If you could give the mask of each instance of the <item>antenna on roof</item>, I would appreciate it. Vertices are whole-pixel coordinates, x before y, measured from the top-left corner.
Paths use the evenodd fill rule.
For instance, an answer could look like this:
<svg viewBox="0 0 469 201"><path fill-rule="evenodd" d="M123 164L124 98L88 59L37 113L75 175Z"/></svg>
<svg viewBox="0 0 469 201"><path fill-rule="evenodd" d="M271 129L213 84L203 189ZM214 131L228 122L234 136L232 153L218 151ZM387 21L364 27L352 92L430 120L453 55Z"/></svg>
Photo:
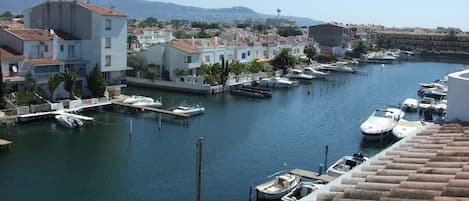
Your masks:
<svg viewBox="0 0 469 201"><path fill-rule="evenodd" d="M116 7L112 5L110 8L110 12L111 14L114 10L115 8Z"/></svg>
<svg viewBox="0 0 469 201"><path fill-rule="evenodd" d="M88 4L92 3L88 0L85 2Z"/></svg>

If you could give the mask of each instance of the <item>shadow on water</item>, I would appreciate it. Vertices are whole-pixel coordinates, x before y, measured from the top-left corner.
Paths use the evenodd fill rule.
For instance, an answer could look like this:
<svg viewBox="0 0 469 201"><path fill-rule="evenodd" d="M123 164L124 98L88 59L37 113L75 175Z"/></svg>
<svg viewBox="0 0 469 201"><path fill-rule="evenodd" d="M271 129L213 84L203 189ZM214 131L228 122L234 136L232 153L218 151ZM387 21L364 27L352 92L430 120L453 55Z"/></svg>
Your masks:
<svg viewBox="0 0 469 201"><path fill-rule="evenodd" d="M375 155L375 154L380 152L381 150L385 149L390 146L394 144L395 142L399 141L399 138L395 137L395 136L391 134L387 136L381 141L379 140L368 140L363 137L360 143L360 149L369 156Z"/></svg>

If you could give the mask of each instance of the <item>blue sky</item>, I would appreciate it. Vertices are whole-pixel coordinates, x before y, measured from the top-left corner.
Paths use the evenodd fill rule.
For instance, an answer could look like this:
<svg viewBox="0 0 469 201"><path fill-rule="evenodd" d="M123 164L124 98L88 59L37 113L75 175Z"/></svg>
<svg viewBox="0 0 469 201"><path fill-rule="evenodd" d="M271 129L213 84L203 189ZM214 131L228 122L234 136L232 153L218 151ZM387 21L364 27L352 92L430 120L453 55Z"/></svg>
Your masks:
<svg viewBox="0 0 469 201"><path fill-rule="evenodd" d="M281 15L292 15L311 18L328 22L332 21L348 23L355 23L366 24L371 23L389 26L403 27L416 26L431 28L438 26L453 27L459 27L465 31L469 31L469 0L394 0L390 1L378 0L329 0L325 1L311 0L170 0L160 0L162 1L206 8L215 8L239 6L245 6L253 9L258 12L266 14L276 14L276 9L279 7L282 11Z"/></svg>

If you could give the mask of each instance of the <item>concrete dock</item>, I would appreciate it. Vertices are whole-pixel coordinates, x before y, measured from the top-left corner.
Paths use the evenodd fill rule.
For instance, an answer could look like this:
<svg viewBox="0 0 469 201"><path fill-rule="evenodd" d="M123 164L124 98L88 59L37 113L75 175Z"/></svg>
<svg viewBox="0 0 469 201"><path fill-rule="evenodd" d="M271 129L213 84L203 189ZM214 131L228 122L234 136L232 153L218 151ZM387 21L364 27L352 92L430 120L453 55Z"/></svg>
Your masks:
<svg viewBox="0 0 469 201"><path fill-rule="evenodd" d="M323 174L319 175L318 173L306 170L296 168L296 169L291 170L290 173L293 174L298 175L305 178L317 180L321 180L326 182L330 182L334 180L335 178L336 177L332 177L326 174Z"/></svg>
<svg viewBox="0 0 469 201"><path fill-rule="evenodd" d="M136 106L131 104L124 103L119 101L112 101L112 103L116 105L121 106L137 109L142 109L146 111L149 111L161 114L165 114L178 117L182 117L185 118L190 117L189 115L180 113L176 113L168 110L161 109L149 107L140 106Z"/></svg>

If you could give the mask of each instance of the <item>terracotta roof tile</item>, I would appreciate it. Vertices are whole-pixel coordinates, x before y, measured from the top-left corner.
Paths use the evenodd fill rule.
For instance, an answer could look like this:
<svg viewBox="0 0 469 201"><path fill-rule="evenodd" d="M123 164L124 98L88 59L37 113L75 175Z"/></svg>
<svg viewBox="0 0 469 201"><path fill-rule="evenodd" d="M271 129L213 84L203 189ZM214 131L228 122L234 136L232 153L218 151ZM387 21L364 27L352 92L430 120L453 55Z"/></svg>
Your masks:
<svg viewBox="0 0 469 201"><path fill-rule="evenodd" d="M187 53L195 54L199 53L198 45L197 47L194 43L194 45L192 45L192 40L190 39L177 39L179 40L174 40L170 42L170 46L179 50L183 51Z"/></svg>
<svg viewBox="0 0 469 201"><path fill-rule="evenodd" d="M32 60L28 60L27 63L31 65L48 65L46 64L56 65L63 64L63 61L58 60L54 59L30 59Z"/></svg>
<svg viewBox="0 0 469 201"><path fill-rule="evenodd" d="M78 2L79 5L85 8L95 12L102 15L107 16L114 16L123 17L127 17L127 14L119 12L117 12L113 10L104 8L87 3L82 2Z"/></svg>
<svg viewBox="0 0 469 201"><path fill-rule="evenodd" d="M6 30L11 33L12 33L16 36L25 41L48 41L52 39L52 36L49 31L40 29L12 29L10 30Z"/></svg>
<svg viewBox="0 0 469 201"><path fill-rule="evenodd" d="M24 56L12 49L6 46L0 46L0 58L3 59L24 59Z"/></svg>
<svg viewBox="0 0 469 201"><path fill-rule="evenodd" d="M442 125L435 125L412 137L406 139L401 143L394 146L385 151L384 155L372 159L362 167L352 170L352 174L347 177L341 177L342 184L333 184L339 187L330 187L331 190L345 190L341 195L334 192L317 191L317 200L321 201L332 200L338 201L357 200L404 201L430 200L451 201L469 201L469 133L464 133L464 131L469 129L469 125L457 124L444 124Z"/></svg>

